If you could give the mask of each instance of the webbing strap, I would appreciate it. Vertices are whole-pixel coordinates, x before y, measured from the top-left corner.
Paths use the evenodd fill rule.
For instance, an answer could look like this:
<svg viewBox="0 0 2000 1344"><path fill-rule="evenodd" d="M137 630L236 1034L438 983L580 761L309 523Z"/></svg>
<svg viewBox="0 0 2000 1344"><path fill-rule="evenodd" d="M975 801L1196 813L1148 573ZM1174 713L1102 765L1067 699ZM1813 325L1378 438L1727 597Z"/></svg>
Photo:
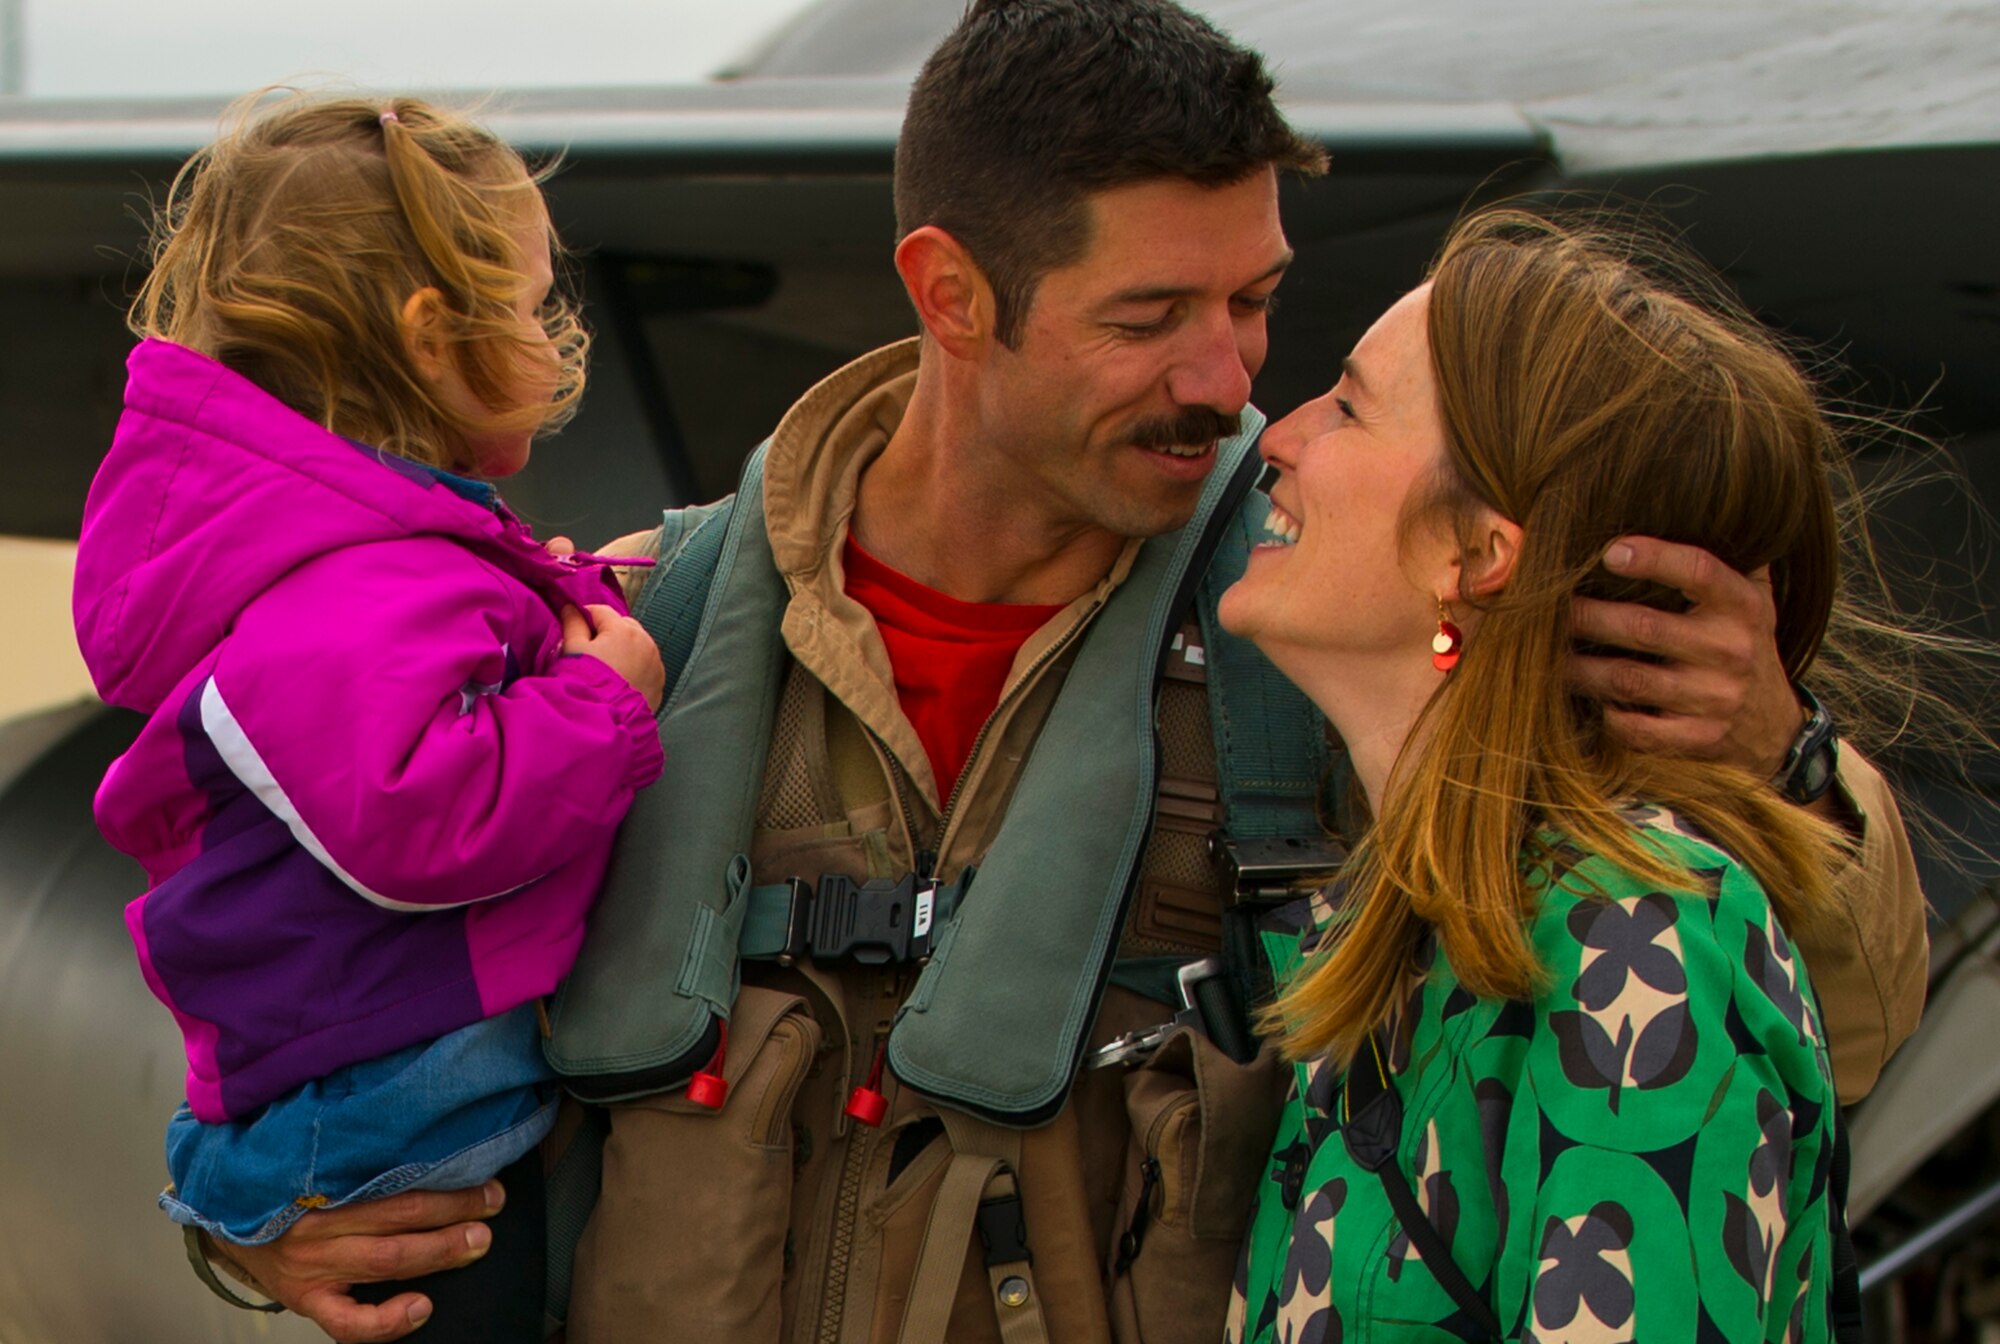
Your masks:
<svg viewBox="0 0 2000 1344"><path fill-rule="evenodd" d="M544 1337L552 1336L565 1324L572 1292L575 1251L600 1195L604 1146L610 1129L609 1112L602 1107L585 1105L581 1123L546 1179L546 1284Z"/></svg>
<svg viewBox="0 0 2000 1344"><path fill-rule="evenodd" d="M1418 1200L1397 1159L1403 1116L1400 1094L1390 1079L1376 1035L1370 1034L1368 1051L1359 1053L1346 1072L1342 1097L1342 1140L1354 1162L1376 1173L1403 1232L1435 1279L1465 1315L1489 1339L1499 1341L1502 1332L1496 1314L1459 1265Z"/></svg>
<svg viewBox="0 0 2000 1344"><path fill-rule="evenodd" d="M787 950L795 889L788 882L749 887L740 898L746 903L737 945L738 951L743 958L772 958ZM958 881L936 886L931 918L938 924L950 919L956 910L966 883L963 873Z"/></svg>
<svg viewBox="0 0 2000 1344"><path fill-rule="evenodd" d="M945 1337L979 1203L992 1179L1006 1168L998 1158L955 1152L933 1204L921 1246L898 1344L941 1344Z"/></svg>
<svg viewBox="0 0 2000 1344"><path fill-rule="evenodd" d="M939 1113L954 1153L927 1221L898 1344L943 1344L981 1204L988 1199L1019 1199L1017 1172L1021 1144L1019 1132L988 1124L962 1112L946 1108ZM993 1304L1004 1344L1049 1344L1049 1334L1029 1259L994 1262L989 1254L987 1268Z"/></svg>
<svg viewBox="0 0 2000 1344"><path fill-rule="evenodd" d="M786 948L789 932L793 889L788 883L753 886L742 895L747 904L737 948L745 958L775 956Z"/></svg>
<svg viewBox="0 0 2000 1344"><path fill-rule="evenodd" d="M281 1302L273 1301L259 1303L247 1300L225 1284L217 1273L209 1258L209 1249L199 1228L186 1225L183 1234L188 1259L197 1276L212 1293L236 1308L264 1313L277 1313L287 1310Z"/></svg>
<svg viewBox="0 0 2000 1344"><path fill-rule="evenodd" d="M1003 1344L1049 1344L1050 1336L1030 1266L1022 1262L1014 1265L992 1264L988 1265L989 1285L994 1295ZM1015 1292L1026 1294L1016 1301Z"/></svg>
<svg viewBox="0 0 2000 1344"><path fill-rule="evenodd" d="M1844 1113L1836 1103L1833 1128L1833 1152L1827 1196L1830 1206L1831 1238L1831 1281L1829 1289L1829 1323L1836 1344L1862 1344L1865 1326L1857 1256L1852 1240L1846 1213L1850 1171L1849 1143Z"/></svg>
<svg viewBox="0 0 2000 1344"><path fill-rule="evenodd" d="M1238 841L1321 835L1317 799L1329 756L1323 718L1310 701L1249 642L1223 631L1216 611L1221 594L1243 574L1251 550L1261 534L1269 499L1254 491L1227 524L1200 588L1197 611L1202 630L1225 833Z"/></svg>
<svg viewBox="0 0 2000 1344"><path fill-rule="evenodd" d="M691 655L718 562L734 503L733 497L699 523L667 564L656 569L639 602L634 604L634 614L658 646L666 673L665 685L671 693Z"/></svg>

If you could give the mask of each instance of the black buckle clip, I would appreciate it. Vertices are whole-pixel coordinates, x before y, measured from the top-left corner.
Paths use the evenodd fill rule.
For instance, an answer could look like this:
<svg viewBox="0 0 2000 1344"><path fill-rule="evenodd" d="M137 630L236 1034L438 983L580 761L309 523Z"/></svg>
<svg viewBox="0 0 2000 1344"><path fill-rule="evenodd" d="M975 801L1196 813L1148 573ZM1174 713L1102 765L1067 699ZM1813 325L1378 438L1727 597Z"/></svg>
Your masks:
<svg viewBox="0 0 2000 1344"><path fill-rule="evenodd" d="M847 956L864 965L921 961L930 955L937 914L938 883L909 874L897 879L878 878L859 883L837 873L823 876L816 887L802 879L791 879L792 896L781 963L789 964L806 955L823 962Z"/></svg>
<svg viewBox="0 0 2000 1344"><path fill-rule="evenodd" d="M1322 887L1334 877L1348 857L1345 847L1331 837L1316 839L1293 837L1235 840L1219 829L1209 836L1209 854L1236 902L1286 900Z"/></svg>
<svg viewBox="0 0 2000 1344"><path fill-rule="evenodd" d="M976 1207L976 1227L985 1251L985 1263L988 1267L1021 1262L1032 1264L1033 1257L1028 1242L1021 1200L1016 1194L984 1200Z"/></svg>

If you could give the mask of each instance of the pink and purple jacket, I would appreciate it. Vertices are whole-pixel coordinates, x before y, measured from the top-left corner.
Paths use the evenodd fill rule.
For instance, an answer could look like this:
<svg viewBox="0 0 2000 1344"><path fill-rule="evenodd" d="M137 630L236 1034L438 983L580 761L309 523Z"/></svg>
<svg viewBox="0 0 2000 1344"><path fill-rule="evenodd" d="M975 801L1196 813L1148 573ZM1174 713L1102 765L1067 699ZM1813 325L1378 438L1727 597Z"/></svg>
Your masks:
<svg viewBox="0 0 2000 1344"><path fill-rule="evenodd" d="M603 570L551 558L511 514L474 503L421 467L362 448L314 424L220 364L178 345L148 339L131 354L124 416L86 504L73 598L78 640L103 699L149 716L135 744L107 771L94 807L105 837L141 862L152 885L125 913L145 977L185 1034L188 1103L202 1121L240 1117L310 1078L453 1031L550 991L572 964L619 819L662 766L655 722L643 698L602 661L561 653L560 607L623 603Z"/></svg>

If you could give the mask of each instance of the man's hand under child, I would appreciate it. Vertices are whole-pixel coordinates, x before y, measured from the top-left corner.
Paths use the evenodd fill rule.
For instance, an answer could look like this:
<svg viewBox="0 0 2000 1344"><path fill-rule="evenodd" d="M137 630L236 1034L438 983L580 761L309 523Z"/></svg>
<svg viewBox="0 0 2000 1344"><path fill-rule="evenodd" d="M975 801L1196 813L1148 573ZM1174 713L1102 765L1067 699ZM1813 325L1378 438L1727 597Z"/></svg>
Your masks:
<svg viewBox="0 0 2000 1344"><path fill-rule="evenodd" d="M565 607L561 613L564 653L588 655L607 664L639 692L653 711L658 711L664 692L665 671L656 644L639 622L607 605L590 604L587 615L574 607Z"/></svg>
<svg viewBox="0 0 2000 1344"><path fill-rule="evenodd" d="M486 1254L493 1235L481 1220L495 1215L505 1202L501 1183L489 1179L484 1186L449 1192L419 1191L302 1215L279 1239L257 1246L216 1246L210 1258L226 1273L247 1272L251 1286L312 1322L341 1344L366 1344L403 1338L431 1317L432 1303L420 1293L402 1293L380 1304L360 1304L349 1293L353 1284L402 1280L464 1266Z"/></svg>
<svg viewBox="0 0 2000 1344"><path fill-rule="evenodd" d="M1579 689L1604 701L1606 728L1629 748L1727 763L1766 777L1776 772L1803 723L1803 712L1777 655L1775 605L1768 570L1741 575L1703 549L1641 537L1623 537L1608 547L1604 564L1616 574L1655 581L1682 592L1690 606L1677 614L1638 604L1576 598L1571 625L1581 639L1663 660L1577 655L1572 660L1572 678Z"/></svg>

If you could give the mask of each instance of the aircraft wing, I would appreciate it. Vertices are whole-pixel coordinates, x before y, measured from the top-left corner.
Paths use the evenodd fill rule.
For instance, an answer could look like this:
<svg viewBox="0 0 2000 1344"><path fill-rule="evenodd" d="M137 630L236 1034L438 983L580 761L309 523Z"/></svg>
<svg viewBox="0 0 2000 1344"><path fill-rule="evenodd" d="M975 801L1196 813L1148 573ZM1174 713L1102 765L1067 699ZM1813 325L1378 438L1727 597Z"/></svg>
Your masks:
<svg viewBox="0 0 2000 1344"><path fill-rule="evenodd" d="M481 116L523 150L565 161L550 193L561 234L581 258L599 341L598 379L583 415L561 440L566 458L600 460L571 486L530 468L521 500L583 533L608 535L641 524L644 514L602 515L602 501L613 497L659 504L727 489L740 456L795 394L848 355L911 331L907 307L887 260L894 230L888 180L907 82L894 76L803 80L752 79L688 87L530 92L488 100ZM116 417L126 337L118 316L142 274L143 218L183 160L217 133L220 100L22 101L0 104L0 302L18 319L0 339L0 533L74 537L89 476ZM1332 181L1288 190L1287 223L1304 256L1323 255L1327 242L1448 215L1484 181L1537 181L1547 168L1544 135L1505 103L1397 104L1315 101L1293 107L1301 126L1326 141L1337 157ZM757 334L779 367L680 375L658 369L657 344L674 341L680 319ZM1425 243L1394 265L1398 276L1414 276ZM638 456L624 471L603 462Z"/></svg>

